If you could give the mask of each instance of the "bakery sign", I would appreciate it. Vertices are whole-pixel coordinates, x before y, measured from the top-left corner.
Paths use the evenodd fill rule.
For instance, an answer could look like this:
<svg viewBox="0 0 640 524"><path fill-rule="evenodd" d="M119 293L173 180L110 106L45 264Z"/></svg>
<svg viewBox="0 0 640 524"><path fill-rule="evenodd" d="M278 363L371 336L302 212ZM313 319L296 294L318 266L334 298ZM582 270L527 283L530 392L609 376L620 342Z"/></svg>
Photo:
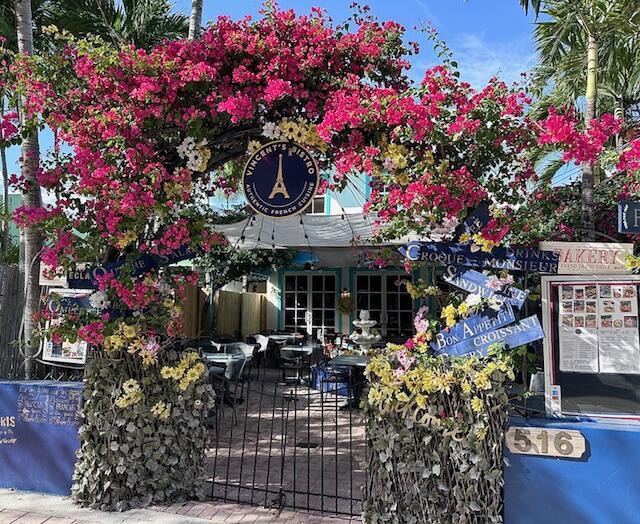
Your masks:
<svg viewBox="0 0 640 524"><path fill-rule="evenodd" d="M539 243L539 249L557 252L559 256L558 265L558 274L567 274L630 273L625 267L625 260L627 256L633 254L633 243L564 242L547 241Z"/></svg>

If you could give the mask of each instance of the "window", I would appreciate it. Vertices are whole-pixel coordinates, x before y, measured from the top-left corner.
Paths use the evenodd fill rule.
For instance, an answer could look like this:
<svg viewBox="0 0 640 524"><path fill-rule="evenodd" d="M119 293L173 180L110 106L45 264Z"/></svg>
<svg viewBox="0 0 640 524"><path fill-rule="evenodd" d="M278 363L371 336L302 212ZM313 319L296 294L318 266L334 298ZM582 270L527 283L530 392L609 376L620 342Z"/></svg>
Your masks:
<svg viewBox="0 0 640 524"><path fill-rule="evenodd" d="M336 331L336 316L337 288L335 275L318 273L288 274L285 277L284 302L283 306L284 316L284 329L292 330L314 334L320 329Z"/></svg>
<svg viewBox="0 0 640 524"><path fill-rule="evenodd" d="M320 196L315 196L312 201L309 205L303 212L303 214L325 214L325 196L324 195Z"/></svg>
<svg viewBox="0 0 640 524"><path fill-rule="evenodd" d="M360 273L356 275L356 305L358 314L363 309L369 310L371 318L377 321L380 325L382 334L386 336L391 335L411 335L413 331L413 302L405 287L398 285L401 280L410 280L407 275L400 273L374 272L376 273Z"/></svg>

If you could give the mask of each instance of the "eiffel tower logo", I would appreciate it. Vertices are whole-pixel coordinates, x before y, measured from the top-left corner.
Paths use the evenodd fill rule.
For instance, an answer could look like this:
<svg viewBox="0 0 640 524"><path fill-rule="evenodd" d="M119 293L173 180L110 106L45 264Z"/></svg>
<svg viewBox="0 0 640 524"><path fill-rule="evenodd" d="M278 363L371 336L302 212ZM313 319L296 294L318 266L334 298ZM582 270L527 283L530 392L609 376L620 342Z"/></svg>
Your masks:
<svg viewBox="0 0 640 524"><path fill-rule="evenodd" d="M278 194L282 194L286 199L290 198L283 179L282 160L283 154L279 154L278 168L276 180L269 197L270 200L274 198Z"/></svg>

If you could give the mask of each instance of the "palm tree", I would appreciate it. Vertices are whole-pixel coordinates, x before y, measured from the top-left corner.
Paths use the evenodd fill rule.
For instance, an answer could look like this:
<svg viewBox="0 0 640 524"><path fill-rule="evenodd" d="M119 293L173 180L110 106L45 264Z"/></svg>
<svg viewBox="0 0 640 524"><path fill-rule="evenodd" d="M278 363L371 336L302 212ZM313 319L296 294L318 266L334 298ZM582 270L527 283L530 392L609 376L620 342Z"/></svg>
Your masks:
<svg viewBox="0 0 640 524"><path fill-rule="evenodd" d="M189 30L189 19L181 14L172 13L172 4L167 0L51 0L51 22L61 29L65 29L77 36L96 35L117 47L132 44L140 48L149 49L167 39L176 39L186 37Z"/></svg>
<svg viewBox="0 0 640 524"><path fill-rule="evenodd" d="M541 93L551 83L551 91L544 96L542 106L574 103L584 93L584 119L586 124L596 117L599 84L603 86L603 92L613 93L612 100L624 103L621 98L622 83L627 81L632 72L622 75L618 65L623 46L619 43L635 39L640 15L640 8L634 0L547 0L538 3L538 8L546 19L538 22L534 33L539 57L539 64L534 75ZM583 239L587 241L595 241L595 228L593 207L594 165L585 162L582 166L582 206L581 210ZM632 48L628 51L630 56L627 60L632 69L638 69L633 57L637 50ZM558 161L548 167L559 166ZM528 2L521 2L523 6L528 7Z"/></svg>
<svg viewBox="0 0 640 524"><path fill-rule="evenodd" d="M203 0L192 0L191 16L189 22L189 29L188 38L191 40L197 39L200 35L202 22L202 18Z"/></svg>
<svg viewBox="0 0 640 524"><path fill-rule="evenodd" d="M25 285L24 335L27 342L25 357L25 375L28 380L32 378L35 349L33 336L36 329L35 314L39 311L40 301L40 293L39 280L40 262L39 258L42 245L42 239L37 227L27 226L24 233ZM41 192L35 176L39 166L39 145L37 131L33 130L24 136L21 145L21 152L22 160L21 173L28 186L23 195L23 204L28 208L38 208L42 206ZM24 55L33 55L34 51L33 38L33 24L30 0L16 0L15 8L17 44L19 52ZM25 99L20 99L20 106L25 107ZM22 110L20 114L24 122L25 115Z"/></svg>

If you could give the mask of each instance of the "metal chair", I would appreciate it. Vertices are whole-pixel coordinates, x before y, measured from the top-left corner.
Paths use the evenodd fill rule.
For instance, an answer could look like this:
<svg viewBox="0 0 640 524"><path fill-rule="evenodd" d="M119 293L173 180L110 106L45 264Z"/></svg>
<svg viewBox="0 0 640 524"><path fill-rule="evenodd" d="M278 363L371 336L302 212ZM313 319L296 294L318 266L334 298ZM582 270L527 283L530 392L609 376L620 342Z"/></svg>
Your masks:
<svg viewBox="0 0 640 524"><path fill-rule="evenodd" d="M287 370L294 370L296 374L294 380L300 382L302 370L304 366L303 354L299 352L281 348L279 352L279 367L282 371L282 382L287 384ZM290 381L291 377L289 377Z"/></svg>

